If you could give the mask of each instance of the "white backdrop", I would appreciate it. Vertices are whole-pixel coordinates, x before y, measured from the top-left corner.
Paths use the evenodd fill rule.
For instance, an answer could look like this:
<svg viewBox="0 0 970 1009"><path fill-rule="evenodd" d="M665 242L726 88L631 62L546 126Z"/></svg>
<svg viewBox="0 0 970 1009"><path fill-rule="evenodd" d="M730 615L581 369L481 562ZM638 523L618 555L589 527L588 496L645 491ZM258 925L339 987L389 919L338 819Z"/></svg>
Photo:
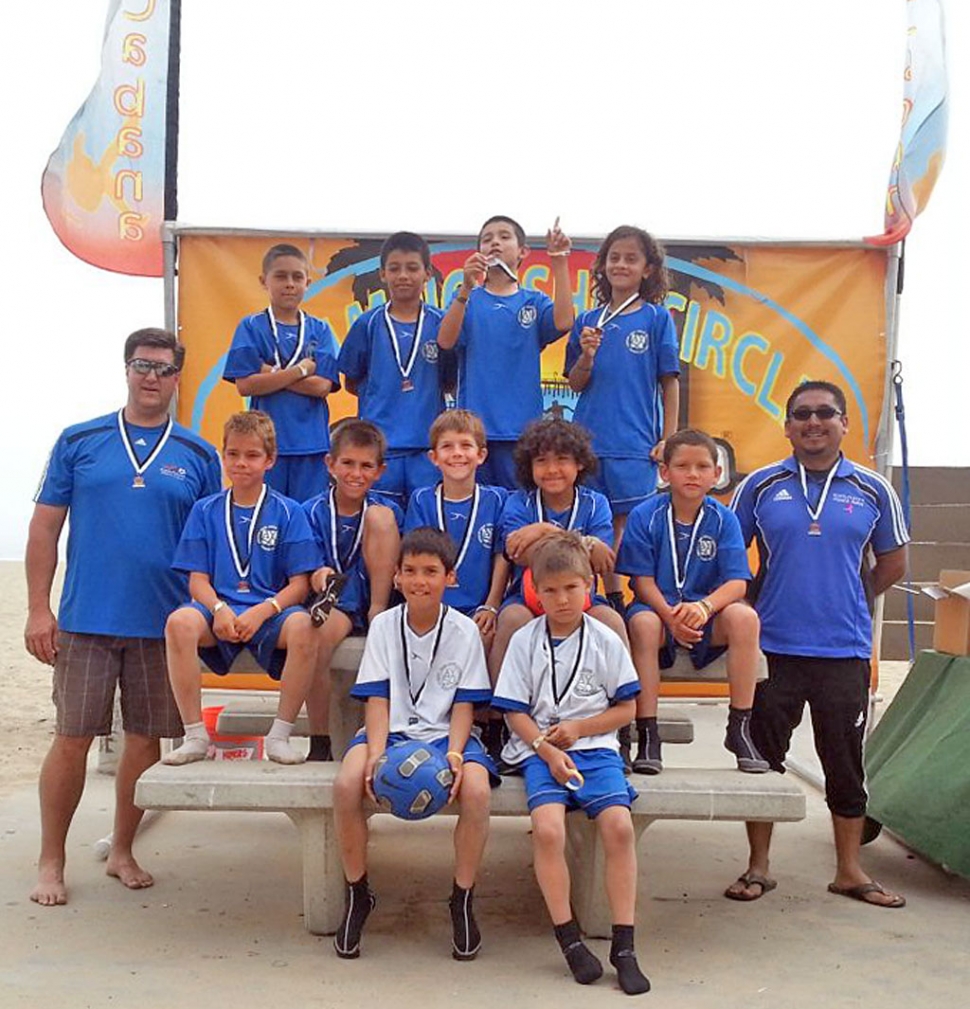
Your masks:
<svg viewBox="0 0 970 1009"><path fill-rule="evenodd" d="M253 8L211 0L183 0L180 220L192 224L471 231L491 212L511 213L535 233L560 214L566 230L597 234L628 220L663 236L853 238L879 232L889 165L898 136L905 40L905 0L734 0L600 0L595 6L527 0L513 5L456 5L445 0L338 5L299 0ZM107 0L48 0L42 5L9 5L0 68L7 153L3 173L3 269L8 337L0 411L6 472L0 493L0 557L21 557L34 489L49 448L61 427L119 406L124 394L121 347L128 331L162 322L161 281L110 275L78 261L61 247L42 214L38 183L48 155L97 76ZM970 21L967 4L950 2L948 14L951 118L947 164L930 205L908 241L901 332L912 456L916 464L969 464L970 446L961 422L970 354L961 296L969 256L963 242L970 216L964 181L970 174L967 61ZM220 16L228 9L245 10L230 21Z"/></svg>

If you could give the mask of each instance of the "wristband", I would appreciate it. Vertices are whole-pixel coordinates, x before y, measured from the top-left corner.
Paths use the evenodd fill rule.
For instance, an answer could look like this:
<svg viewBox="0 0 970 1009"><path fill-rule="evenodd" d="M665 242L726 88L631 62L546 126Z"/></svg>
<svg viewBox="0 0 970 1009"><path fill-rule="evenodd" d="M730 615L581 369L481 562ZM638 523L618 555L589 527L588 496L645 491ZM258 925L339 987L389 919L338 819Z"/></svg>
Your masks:
<svg viewBox="0 0 970 1009"><path fill-rule="evenodd" d="M697 601L697 605L701 606L705 612L707 621L711 619L715 612L713 607L707 599L702 599Z"/></svg>
<svg viewBox="0 0 970 1009"><path fill-rule="evenodd" d="M307 377L307 371L306 367L302 361L301 361L296 364L296 368L299 370L302 377L305 378Z"/></svg>
<svg viewBox="0 0 970 1009"><path fill-rule="evenodd" d="M494 615L498 614L497 608L488 604L482 604L476 608L475 612L486 611Z"/></svg>
<svg viewBox="0 0 970 1009"><path fill-rule="evenodd" d="M227 606L226 602L220 599L214 605L211 610L212 615L214 616L223 608Z"/></svg>
<svg viewBox="0 0 970 1009"><path fill-rule="evenodd" d="M468 300L468 295L459 294L455 296L455 301L463 305L467 304Z"/></svg>
<svg viewBox="0 0 970 1009"><path fill-rule="evenodd" d="M589 553L593 547L597 542L597 538L590 535L586 535L582 537L582 547Z"/></svg>
<svg viewBox="0 0 970 1009"><path fill-rule="evenodd" d="M546 736L544 734L540 734L531 741L530 745L534 752L538 752L538 751L542 745L546 740Z"/></svg>
<svg viewBox="0 0 970 1009"><path fill-rule="evenodd" d="M274 609L279 616L282 612L282 609L275 596L267 600Z"/></svg>
<svg viewBox="0 0 970 1009"><path fill-rule="evenodd" d="M547 255L551 258L555 258L568 257L571 250L564 250L566 251L548 252L547 251Z"/></svg>
<svg viewBox="0 0 970 1009"><path fill-rule="evenodd" d="M457 751L448 751L446 754L446 758L456 757L463 765L464 762L464 758L463 754Z"/></svg>

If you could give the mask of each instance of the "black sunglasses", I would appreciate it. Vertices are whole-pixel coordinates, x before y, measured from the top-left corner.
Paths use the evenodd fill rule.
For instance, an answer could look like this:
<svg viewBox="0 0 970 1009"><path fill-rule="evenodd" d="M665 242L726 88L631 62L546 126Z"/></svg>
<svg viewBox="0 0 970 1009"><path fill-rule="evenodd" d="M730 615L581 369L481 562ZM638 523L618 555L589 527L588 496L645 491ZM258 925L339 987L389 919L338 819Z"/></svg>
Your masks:
<svg viewBox="0 0 970 1009"><path fill-rule="evenodd" d="M825 421L830 420L837 416L844 416L843 412L832 406L826 405L815 408L804 406L793 409L789 414L789 418L801 422L806 422L814 415L820 420Z"/></svg>
<svg viewBox="0 0 970 1009"><path fill-rule="evenodd" d="M179 374L179 369L173 364L167 362L157 361L146 359L136 358L128 361L127 366L132 368L139 375L146 376L153 371L160 378L169 378Z"/></svg>

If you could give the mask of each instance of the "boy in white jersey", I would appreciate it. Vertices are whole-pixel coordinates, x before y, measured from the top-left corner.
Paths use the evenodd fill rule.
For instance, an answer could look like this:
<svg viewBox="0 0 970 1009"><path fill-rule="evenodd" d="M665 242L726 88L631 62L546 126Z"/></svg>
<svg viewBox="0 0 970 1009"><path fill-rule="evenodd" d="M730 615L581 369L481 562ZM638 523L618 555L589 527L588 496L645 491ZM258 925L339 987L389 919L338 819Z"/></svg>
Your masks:
<svg viewBox="0 0 970 1009"><path fill-rule="evenodd" d="M456 551L448 535L427 527L409 532L402 541L395 581L406 602L378 614L372 620L353 695L366 702L364 728L351 740L334 787L335 822L347 886L345 913L333 943L339 958L358 958L363 925L377 901L367 882L367 798L374 800L372 781L375 766L388 745L414 738L444 752L454 775L450 801L457 799L461 808L455 832L455 876L450 905L453 928L453 958L471 961L477 954L482 940L472 910L472 892L488 833L491 783L499 782L493 765L477 738L471 735L473 707L489 702L491 693L479 631L473 621L442 603L445 588L454 577Z"/></svg>
<svg viewBox="0 0 970 1009"><path fill-rule="evenodd" d="M596 824L606 852L606 887L614 924L610 959L624 993L637 994L649 991L649 982L639 969L633 947L637 877L635 839L629 807L636 794L627 782L618 749L617 730L631 721L640 687L624 643L608 627L584 614L584 605L594 579L588 554L576 532L548 534L535 548L530 559L533 579L545 613L516 632L511 639L495 689L492 707L505 712L512 735L502 754L505 762L522 768L532 822L535 871L563 953L577 983L588 984L602 976L601 962L583 943L570 907L570 881L565 856L565 816L567 809L582 809Z"/></svg>

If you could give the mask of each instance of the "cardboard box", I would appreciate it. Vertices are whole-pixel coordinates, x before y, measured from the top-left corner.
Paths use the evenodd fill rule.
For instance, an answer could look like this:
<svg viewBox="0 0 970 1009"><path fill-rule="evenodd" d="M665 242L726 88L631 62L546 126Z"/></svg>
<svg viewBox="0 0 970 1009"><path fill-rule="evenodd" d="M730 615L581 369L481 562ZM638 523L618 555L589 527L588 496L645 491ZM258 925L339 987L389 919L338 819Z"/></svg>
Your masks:
<svg viewBox="0 0 970 1009"><path fill-rule="evenodd" d="M954 570L942 570L937 585L923 587L922 591L935 600L933 649L937 651L960 656L970 655L970 571Z"/></svg>

